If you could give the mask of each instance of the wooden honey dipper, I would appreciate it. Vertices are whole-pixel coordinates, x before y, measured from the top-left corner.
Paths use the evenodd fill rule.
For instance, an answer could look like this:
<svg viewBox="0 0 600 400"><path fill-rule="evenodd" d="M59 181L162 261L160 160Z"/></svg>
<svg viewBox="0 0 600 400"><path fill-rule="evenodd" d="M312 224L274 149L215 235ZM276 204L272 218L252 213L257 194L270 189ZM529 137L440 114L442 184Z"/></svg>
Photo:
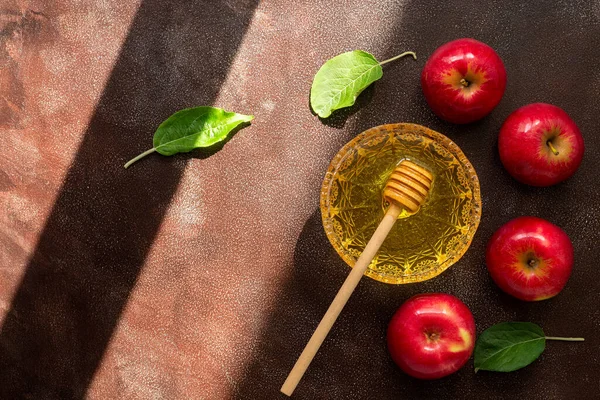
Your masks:
<svg viewBox="0 0 600 400"><path fill-rule="evenodd" d="M401 212L405 209L412 214L418 211L420 207L425 201L432 184L433 176L428 170L408 160L403 160L394 170L388 179L382 195L390 204L389 208L346 279L294 366L280 390L290 397L321 345L339 315L390 231Z"/></svg>

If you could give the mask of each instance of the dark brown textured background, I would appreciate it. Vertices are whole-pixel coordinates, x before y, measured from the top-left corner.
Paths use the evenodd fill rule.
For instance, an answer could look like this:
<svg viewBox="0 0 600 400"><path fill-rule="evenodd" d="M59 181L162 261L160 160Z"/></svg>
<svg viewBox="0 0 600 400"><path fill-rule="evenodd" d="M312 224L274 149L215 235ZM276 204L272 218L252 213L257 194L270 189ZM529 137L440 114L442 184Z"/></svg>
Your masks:
<svg viewBox="0 0 600 400"><path fill-rule="evenodd" d="M281 399L278 389L349 270L324 237L318 206L319 188L329 161L342 145L368 127L393 122L417 122L447 135L461 147L480 175L483 204L482 222L469 251L456 265L432 281L404 286L388 285L364 278L293 396L298 399L486 398L593 399L600 394L598 241L600 237L600 209L598 183L600 68L600 3L578 1L485 2L351 1L338 2L230 0L215 1L139 0L135 1L5 0L0 5L0 304L0 398L249 399ZM537 322L549 335L586 337L584 344L550 343L540 359L525 369L511 374L473 373L471 364L453 376L434 382L416 381L400 373L386 353L385 327L396 308L412 294L444 291L460 297L473 311L479 332L498 321L517 320ZM574 242L576 264L569 284L557 298L538 303L524 303L505 296L491 282L484 265L484 246L494 230L511 218L526 214L545 218L564 228ZM517 184L501 167L495 146L501 122L516 107L541 100L563 107L581 128L588 149L576 176L555 187L536 189ZM473 37L492 45L504 61L509 79L504 99L489 117L465 127L445 123L433 116L421 94L418 73L435 47L458 37ZM213 105L257 116L252 125L237 133L220 151L200 151L168 158L154 154L125 171L122 163L149 147L155 127L177 109L197 105ZM407 50L417 51L418 61L403 59L384 67L384 78L362 94L357 105L322 122L310 112L307 101L312 77L324 60L357 47L384 59Z"/></svg>

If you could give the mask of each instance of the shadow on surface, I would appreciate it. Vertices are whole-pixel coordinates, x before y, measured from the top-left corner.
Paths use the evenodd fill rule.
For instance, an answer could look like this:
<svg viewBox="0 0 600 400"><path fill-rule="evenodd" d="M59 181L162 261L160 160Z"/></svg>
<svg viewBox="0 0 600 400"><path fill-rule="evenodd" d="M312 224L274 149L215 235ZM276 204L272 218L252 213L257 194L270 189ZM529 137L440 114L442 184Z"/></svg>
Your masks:
<svg viewBox="0 0 600 400"><path fill-rule="evenodd" d="M208 1L184 2L176 0L143 0L138 10L106 87L61 189L0 331L0 399L28 398L53 399L83 398L97 368L142 267L184 169L185 161L178 157L151 156L125 171L123 163L148 147L158 124L178 109L213 103L250 21L257 1L247 1L233 9L224 4Z"/></svg>
<svg viewBox="0 0 600 400"><path fill-rule="evenodd" d="M466 1L460 8L449 2L436 1L425 7L419 2L405 2L390 34L389 43L403 43L420 56L416 64L409 63L396 73L385 73L369 106L378 113L362 113L356 132L386 122L413 122L427 126L446 135L458 144L474 166L480 178L483 207L482 222L469 250L455 265L437 277L425 282L400 286L388 285L363 278L294 393L294 399L406 399L557 398L594 398L597 394L591 382L599 382L594 357L589 352L598 342L596 333L599 327L597 312L580 304L594 304L598 291L595 258L584 256L595 249L600 229L598 218L591 217L591 210L597 209L591 183L596 175L593 158L584 161L574 178L552 188L530 188L517 183L503 171L497 155L495 140L504 119L518 107L536 101L544 101L562 106L580 126L588 148L600 149L600 143L594 134L598 129L598 121L592 117L600 86L576 83L594 81L597 70L594 65L600 22L588 3L580 2L567 9L564 2L490 3ZM491 325L506 321L530 321L540 324L547 332L586 337L586 345L554 346L528 367L510 374L473 373L472 359L458 373L436 381L413 380L399 371L386 352L385 329L395 310L412 295L425 292L444 292L458 296L474 313L478 334ZM305 224L297 242L289 278L280 290L273 311L243 376L236 398L286 398L279 389L348 273L348 269L331 247L322 228L320 214L317 209ZM489 278L485 266L485 246L494 231L507 221L520 215L535 215L549 220L564 228L574 242L576 265L569 284L558 297L543 302L523 303L501 293ZM430 54L443 43L462 37L472 37L491 45L504 61L509 78L503 101L492 113L477 123L461 126L446 123L437 118L425 103L417 76ZM558 46L548 54L548 43ZM380 49L368 49L375 53L385 53Z"/></svg>
<svg viewBox="0 0 600 400"><path fill-rule="evenodd" d="M418 293L447 291L451 293L457 285L455 271L451 268L442 274L442 278L409 285L388 285L364 276L353 294L293 395L294 399L340 399L397 398L399 392L406 398L439 398L440 393L450 390L460 379L469 376L470 370L433 383L416 380L401 373L387 354L386 329L390 318L403 301ZM257 398L257 393L263 393L265 398L288 398L279 392L280 387L350 270L331 246L322 227L321 214L318 208L305 223L295 248L293 273L283 289L276 308L264 333L264 339L247 370L235 399ZM383 383L387 386L384 392L377 392Z"/></svg>
<svg viewBox="0 0 600 400"><path fill-rule="evenodd" d="M343 108L333 111L329 117L325 118L318 117L321 122L328 127L337 128L343 128L349 118L361 109L367 106L371 101L375 92L377 83L375 82L365 89L357 98L355 103L351 106ZM310 104L310 92L309 94L309 109L314 116L318 115L312 108Z"/></svg>

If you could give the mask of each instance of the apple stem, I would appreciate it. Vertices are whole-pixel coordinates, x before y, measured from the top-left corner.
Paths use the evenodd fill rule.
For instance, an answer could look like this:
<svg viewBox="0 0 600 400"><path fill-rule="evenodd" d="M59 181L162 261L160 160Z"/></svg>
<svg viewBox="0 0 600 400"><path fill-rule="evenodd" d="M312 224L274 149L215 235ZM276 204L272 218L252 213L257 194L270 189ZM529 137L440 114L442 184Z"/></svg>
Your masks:
<svg viewBox="0 0 600 400"><path fill-rule="evenodd" d="M468 87L470 84L471 83L464 78L461 78L460 83L462 85L465 87Z"/></svg>
<svg viewBox="0 0 600 400"><path fill-rule="evenodd" d="M383 61L378 64L381 66L385 64L396 60L405 56L410 55L416 60L417 58L415 53L411 51L408 51L393 57L389 59Z"/></svg>
<svg viewBox="0 0 600 400"><path fill-rule="evenodd" d="M545 339L547 340L566 341L584 341L584 338L563 337L552 337L546 336Z"/></svg>
<svg viewBox="0 0 600 400"><path fill-rule="evenodd" d="M549 139L546 143L547 145L553 153L555 155L559 155L559 153L553 145L551 141Z"/></svg>

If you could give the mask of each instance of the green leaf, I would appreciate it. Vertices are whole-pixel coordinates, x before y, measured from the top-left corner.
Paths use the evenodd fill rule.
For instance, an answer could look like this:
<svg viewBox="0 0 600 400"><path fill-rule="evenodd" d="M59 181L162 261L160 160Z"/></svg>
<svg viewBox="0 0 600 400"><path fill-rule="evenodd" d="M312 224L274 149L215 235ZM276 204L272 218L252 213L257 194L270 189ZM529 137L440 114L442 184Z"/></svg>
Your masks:
<svg viewBox="0 0 600 400"><path fill-rule="evenodd" d="M322 118L330 117L332 111L342 108L352 106L361 92L374 82L380 79L383 75L382 65L386 63L407 55L412 55L416 60L416 55L412 52L407 52L380 63L376 60L374 56L364 51L354 50L334 57L323 64L315 76L311 88L310 101L312 109Z"/></svg>
<svg viewBox="0 0 600 400"><path fill-rule="evenodd" d="M479 337L476 344L474 352L474 360L475 372L482 370L505 372L513 371L524 367L528 365L538 358L544 350L546 339L544 332L538 325L526 322L505 322L493 326L484 331Z"/></svg>
<svg viewBox="0 0 600 400"><path fill-rule="evenodd" d="M359 50L349 51L329 59L319 70L314 78L311 89L310 101L313 109L320 117L325 118L331 115L332 111L353 105L359 94L372 83L379 79L383 76L382 68L372 54Z"/></svg>
<svg viewBox="0 0 600 400"><path fill-rule="evenodd" d="M162 123L155 132L153 140L154 147L131 160L125 164L125 169L138 160L155 151L163 155L168 156L179 153L192 151L193 149L210 146L225 139L234 128L243 123L250 122L254 117L250 115L244 115L226 111L222 109L208 106L203 106L194 108L186 109L177 112Z"/></svg>

